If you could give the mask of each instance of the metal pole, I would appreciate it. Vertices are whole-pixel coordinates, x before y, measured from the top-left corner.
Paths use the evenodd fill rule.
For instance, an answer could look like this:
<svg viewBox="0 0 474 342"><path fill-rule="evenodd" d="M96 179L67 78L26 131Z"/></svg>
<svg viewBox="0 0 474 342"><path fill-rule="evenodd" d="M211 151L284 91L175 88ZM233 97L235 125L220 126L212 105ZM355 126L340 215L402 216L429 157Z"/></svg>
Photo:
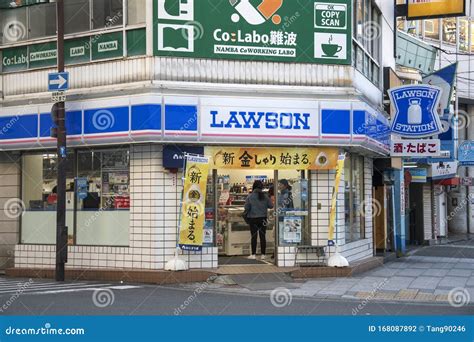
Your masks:
<svg viewBox="0 0 474 342"><path fill-rule="evenodd" d="M56 270L55 275L56 281L65 281L65 264L67 261L67 248L68 240L66 222L66 139L65 116L65 103L60 101L57 105L57 195L57 223L56 246ZM58 72L64 72L64 0L58 0L56 4L57 16L57 64Z"/></svg>

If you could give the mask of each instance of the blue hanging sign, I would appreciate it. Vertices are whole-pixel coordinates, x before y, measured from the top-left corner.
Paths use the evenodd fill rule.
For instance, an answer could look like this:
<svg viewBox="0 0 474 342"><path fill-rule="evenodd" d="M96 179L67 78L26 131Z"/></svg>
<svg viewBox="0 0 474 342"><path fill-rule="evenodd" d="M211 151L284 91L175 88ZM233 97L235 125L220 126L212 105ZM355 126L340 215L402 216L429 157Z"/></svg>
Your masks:
<svg viewBox="0 0 474 342"><path fill-rule="evenodd" d="M474 141L465 141L459 146L458 153L458 159L461 166L474 166Z"/></svg>
<svg viewBox="0 0 474 342"><path fill-rule="evenodd" d="M440 99L442 92L441 88L428 85L409 85L390 89L388 92L392 103L395 109L394 118L392 122L392 132L403 137L419 138L432 136L442 132L442 128L438 111Z"/></svg>

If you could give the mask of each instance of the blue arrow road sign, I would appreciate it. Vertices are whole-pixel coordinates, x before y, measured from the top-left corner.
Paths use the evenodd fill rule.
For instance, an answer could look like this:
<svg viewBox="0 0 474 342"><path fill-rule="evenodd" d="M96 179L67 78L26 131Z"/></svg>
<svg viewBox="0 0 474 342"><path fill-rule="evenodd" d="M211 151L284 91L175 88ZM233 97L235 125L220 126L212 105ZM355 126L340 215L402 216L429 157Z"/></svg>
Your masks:
<svg viewBox="0 0 474 342"><path fill-rule="evenodd" d="M48 74L48 91L53 92L60 91L64 91L68 89L69 87L69 73L67 72L62 72L60 73L52 73Z"/></svg>

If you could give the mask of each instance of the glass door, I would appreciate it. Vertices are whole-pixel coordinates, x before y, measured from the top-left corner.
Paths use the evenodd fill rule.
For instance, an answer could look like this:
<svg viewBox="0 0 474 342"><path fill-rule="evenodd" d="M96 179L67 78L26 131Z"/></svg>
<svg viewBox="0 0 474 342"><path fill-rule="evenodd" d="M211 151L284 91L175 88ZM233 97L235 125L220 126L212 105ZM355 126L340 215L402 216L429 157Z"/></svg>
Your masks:
<svg viewBox="0 0 474 342"><path fill-rule="evenodd" d="M286 246L311 245L311 236L309 226L309 192L308 171L287 170L277 171L276 198L277 220L279 246Z"/></svg>

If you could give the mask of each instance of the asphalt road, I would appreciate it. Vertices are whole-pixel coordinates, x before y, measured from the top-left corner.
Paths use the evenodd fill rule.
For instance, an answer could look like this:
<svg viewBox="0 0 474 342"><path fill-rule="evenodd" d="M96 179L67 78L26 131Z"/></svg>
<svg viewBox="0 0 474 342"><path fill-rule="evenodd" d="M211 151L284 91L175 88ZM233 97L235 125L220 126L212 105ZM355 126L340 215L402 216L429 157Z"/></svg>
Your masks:
<svg viewBox="0 0 474 342"><path fill-rule="evenodd" d="M197 293L193 290L176 287L169 287L142 285L128 287L118 284L110 286L102 285L96 288L92 287L77 289L62 289L58 291L22 293L17 298L13 298L11 293L0 294L0 306L5 305L1 311L0 315L34 315L38 316L65 315L216 315L353 315L354 310L359 306L359 315L474 315L474 306L467 306L456 308L443 304L430 304L370 301L365 303L348 299L334 300L324 300L313 298L293 297L290 301L287 297L283 307L275 307L268 296L250 295L217 292L213 290Z"/></svg>

